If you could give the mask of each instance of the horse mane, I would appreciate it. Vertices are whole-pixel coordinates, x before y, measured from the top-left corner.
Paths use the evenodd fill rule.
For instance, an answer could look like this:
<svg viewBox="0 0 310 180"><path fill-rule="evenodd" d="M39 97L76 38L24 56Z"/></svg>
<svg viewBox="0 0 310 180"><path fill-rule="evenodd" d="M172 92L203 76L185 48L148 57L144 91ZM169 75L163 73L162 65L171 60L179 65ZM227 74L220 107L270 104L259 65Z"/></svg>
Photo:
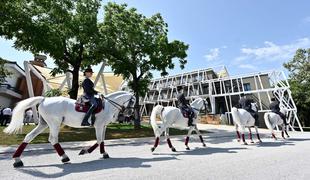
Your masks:
<svg viewBox="0 0 310 180"><path fill-rule="evenodd" d="M123 91L116 91L118 92L114 92L107 95L106 97L111 98L115 98L117 96L125 94L129 94L129 92Z"/></svg>
<svg viewBox="0 0 310 180"><path fill-rule="evenodd" d="M203 99L199 97L197 98L189 105L194 106L196 104L198 104L202 99L203 101Z"/></svg>

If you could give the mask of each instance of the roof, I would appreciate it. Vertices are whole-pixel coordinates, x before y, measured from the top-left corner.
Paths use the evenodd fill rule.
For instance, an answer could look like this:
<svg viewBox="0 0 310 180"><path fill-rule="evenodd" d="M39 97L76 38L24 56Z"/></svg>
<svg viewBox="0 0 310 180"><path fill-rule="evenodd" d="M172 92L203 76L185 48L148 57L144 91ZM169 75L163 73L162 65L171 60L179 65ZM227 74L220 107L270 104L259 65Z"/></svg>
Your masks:
<svg viewBox="0 0 310 180"><path fill-rule="evenodd" d="M25 72L24 69L19 66L17 62L13 61L11 61L4 59L0 57L0 59L4 60L6 63L16 65L17 68L18 66L19 70L20 71Z"/></svg>
<svg viewBox="0 0 310 180"><path fill-rule="evenodd" d="M66 76L65 74L57 74L54 78L51 74L52 68L37 66L38 65L33 65L42 75L48 82L51 87L56 89L60 87L63 81L65 80ZM120 76L113 75L115 74L111 72L109 73L103 73L104 77L104 78L108 92L109 93L111 93L119 90L119 88L121 85L123 81L123 78ZM100 78L95 88L98 91L103 93L104 92L103 83L101 79ZM83 73L81 72L79 72L79 80L81 83L84 79ZM96 78L98 74L99 73L94 73L92 78L91 78L94 82ZM82 90L80 87L79 92L79 94L82 94ZM65 86L67 88L68 88L66 84Z"/></svg>

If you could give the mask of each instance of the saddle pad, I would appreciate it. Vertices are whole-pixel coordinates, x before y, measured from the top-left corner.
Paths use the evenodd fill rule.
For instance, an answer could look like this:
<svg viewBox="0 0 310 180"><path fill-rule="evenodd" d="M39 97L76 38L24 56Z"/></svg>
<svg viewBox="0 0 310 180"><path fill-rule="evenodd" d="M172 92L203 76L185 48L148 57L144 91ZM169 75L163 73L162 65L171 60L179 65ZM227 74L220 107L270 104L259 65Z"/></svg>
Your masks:
<svg viewBox="0 0 310 180"><path fill-rule="evenodd" d="M89 109L90 107L90 103L86 102L88 103L83 104L77 103L75 105L75 110L78 112L82 112L86 113ZM96 114L98 113L102 111L100 110L104 110L104 107L101 99L96 99L97 101L98 106L97 107L97 108L92 112Z"/></svg>

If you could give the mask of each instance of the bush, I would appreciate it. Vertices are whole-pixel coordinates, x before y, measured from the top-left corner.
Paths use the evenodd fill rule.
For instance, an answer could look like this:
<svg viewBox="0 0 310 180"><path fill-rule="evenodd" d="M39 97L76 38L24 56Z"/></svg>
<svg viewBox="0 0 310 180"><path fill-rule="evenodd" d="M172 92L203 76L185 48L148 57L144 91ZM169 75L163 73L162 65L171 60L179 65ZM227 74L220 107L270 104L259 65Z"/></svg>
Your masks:
<svg viewBox="0 0 310 180"><path fill-rule="evenodd" d="M60 96L64 95L64 92L59 89L51 89L47 91L44 93L45 98L46 97L51 97Z"/></svg>

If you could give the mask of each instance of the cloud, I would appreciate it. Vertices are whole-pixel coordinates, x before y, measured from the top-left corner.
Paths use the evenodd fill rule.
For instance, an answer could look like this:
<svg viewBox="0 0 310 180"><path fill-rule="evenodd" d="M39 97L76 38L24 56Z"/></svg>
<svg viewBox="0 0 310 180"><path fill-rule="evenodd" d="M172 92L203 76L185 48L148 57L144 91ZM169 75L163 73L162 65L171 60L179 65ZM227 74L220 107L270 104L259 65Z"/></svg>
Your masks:
<svg viewBox="0 0 310 180"><path fill-rule="evenodd" d="M244 69L249 69L253 70L257 69L257 67L253 65L249 64L242 64L237 67Z"/></svg>
<svg viewBox="0 0 310 180"><path fill-rule="evenodd" d="M208 53L208 55L207 53L204 57L208 62L213 61L219 58L220 50L219 48L212 48L214 49L210 49Z"/></svg>
<svg viewBox="0 0 310 180"><path fill-rule="evenodd" d="M301 20L305 23L310 23L310 16L308 16L304 18Z"/></svg>
<svg viewBox="0 0 310 180"><path fill-rule="evenodd" d="M235 58L234 62L238 63L243 62L247 60L258 60L266 62L281 61L285 61L291 59L294 55L297 49L300 48L308 48L310 45L310 39L306 37L306 38L299 39L289 44L278 45L278 44L269 41L265 41L263 47L251 48L241 48L241 55Z"/></svg>

